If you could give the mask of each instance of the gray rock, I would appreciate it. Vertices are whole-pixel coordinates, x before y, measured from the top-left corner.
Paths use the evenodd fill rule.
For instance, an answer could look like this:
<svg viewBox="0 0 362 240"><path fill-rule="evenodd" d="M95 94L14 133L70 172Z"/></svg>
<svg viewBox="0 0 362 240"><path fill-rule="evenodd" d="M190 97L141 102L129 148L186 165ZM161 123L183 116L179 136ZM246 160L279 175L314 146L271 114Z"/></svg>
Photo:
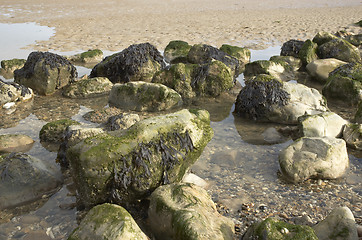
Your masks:
<svg viewBox="0 0 362 240"><path fill-rule="evenodd" d="M346 62L333 58L330 58L326 59L318 59L313 61L309 63L306 67L307 72L315 79L320 82L324 84L327 80L330 72L331 72L336 69L336 68L345 64L347 64Z"/></svg>
<svg viewBox="0 0 362 240"><path fill-rule="evenodd" d="M3 135L0 135L0 153L22 152L25 152L31 149L34 143L34 140L28 136L20 134L7 134Z"/></svg>
<svg viewBox="0 0 362 240"><path fill-rule="evenodd" d="M122 129L126 129L130 127L137 122L140 121L140 118L138 114L127 113L123 113L123 114L112 116L108 119L105 125L105 129L108 131L112 131Z"/></svg>
<svg viewBox="0 0 362 240"><path fill-rule="evenodd" d="M340 207L335 209L322 221L313 227L314 230L319 240L358 240L357 229L354 217L352 211L347 207Z"/></svg>
<svg viewBox="0 0 362 240"><path fill-rule="evenodd" d="M1 181L0 188L0 210L21 205L38 200L44 196L51 194L58 190L58 189L62 183L62 175L55 165L49 163L25 154L16 153L18 154L10 153L12 154L0 155L0 177Z"/></svg>
<svg viewBox="0 0 362 240"><path fill-rule="evenodd" d="M69 237L68 240L78 240L101 239L123 240L124 239L145 240L149 239L142 231L137 224L130 214L122 207L117 205L105 203L106 204L99 205L91 209L75 230Z"/></svg>
<svg viewBox="0 0 362 240"><path fill-rule="evenodd" d="M109 94L110 91L113 85L113 83L106 78L104 77L95 77L97 78L92 78L79 80L72 83L63 88L63 95L70 98L84 98L100 96Z"/></svg>
<svg viewBox="0 0 362 240"><path fill-rule="evenodd" d="M304 43L304 41L296 40L292 39L284 43L283 44L282 46L280 55L283 56L292 56L296 58L299 58L299 52L302 47Z"/></svg>
<svg viewBox="0 0 362 240"><path fill-rule="evenodd" d="M171 64L182 63L187 63L187 57L188 53L192 46L187 43L188 42L177 40L169 42L164 51L164 55L165 61L171 63Z"/></svg>
<svg viewBox="0 0 362 240"><path fill-rule="evenodd" d="M34 94L32 89L16 83L9 83L5 82L0 79L0 106L4 108L6 108L6 104L8 103L23 102L33 99Z"/></svg>
<svg viewBox="0 0 362 240"><path fill-rule="evenodd" d="M14 71L14 78L15 82L31 88L39 94L44 95L49 95L53 94L56 90L61 88L74 81L77 76L77 72L76 69L68 60L61 56L48 52L31 52L23 68L18 70Z"/></svg>
<svg viewBox="0 0 362 240"><path fill-rule="evenodd" d="M109 103L113 106L117 107L124 110L145 111L160 111L167 110L172 108L182 106L182 99L180 95L174 90L162 84L154 83L150 83L139 81L137 82L131 82L123 84L115 84L112 88L109 97Z"/></svg>
<svg viewBox="0 0 362 240"><path fill-rule="evenodd" d="M332 40L327 42L323 44L318 47L318 55L322 58L334 58L347 62L356 62L361 63L361 58L360 53L357 47L354 46L345 40L341 39L334 39Z"/></svg>
<svg viewBox="0 0 362 240"><path fill-rule="evenodd" d="M279 158L280 169L286 180L293 182L301 182L310 178L327 179L336 179L342 177L345 173L349 166L349 161L345 140L328 137L305 137L299 139L286 148L281 151Z"/></svg>
<svg viewBox="0 0 362 240"><path fill-rule="evenodd" d="M312 115L307 115L303 116L298 119L301 131L303 136L308 137L341 137L344 127L349 121L345 120L337 114L332 112L325 112L320 114Z"/></svg>
<svg viewBox="0 0 362 240"><path fill-rule="evenodd" d="M210 239L220 240L233 239L234 224L231 219L221 216L217 211L215 205L205 190L192 184L172 184L158 187L152 194L150 200L150 205L148 213L152 231L161 239L187 240Z"/></svg>
<svg viewBox="0 0 362 240"><path fill-rule="evenodd" d="M343 138L346 142L348 146L358 150L362 150L362 125L360 124L355 124L351 123L353 124L347 124L343 130Z"/></svg>

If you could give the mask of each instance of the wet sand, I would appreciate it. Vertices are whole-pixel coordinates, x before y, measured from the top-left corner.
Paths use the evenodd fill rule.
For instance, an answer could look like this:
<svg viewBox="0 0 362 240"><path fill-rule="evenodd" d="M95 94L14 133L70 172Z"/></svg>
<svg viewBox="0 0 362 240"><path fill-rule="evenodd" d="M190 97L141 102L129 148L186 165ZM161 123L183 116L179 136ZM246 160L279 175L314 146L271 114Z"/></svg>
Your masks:
<svg viewBox="0 0 362 240"><path fill-rule="evenodd" d="M103 50L118 51L136 43L149 42L161 50L172 40L184 40L191 44L200 43L206 43L217 47L225 43L255 49L262 49L271 45L277 46L290 39L298 39L305 40L313 37L319 31L325 31L333 33L339 30L345 30L360 34L362 28L352 25L361 19L362 5L360 0L323 0L319 1L301 0L267 0L263 1L247 0L122 0L109 0L105 1L85 0L73 1L69 0L57 1L35 0L31 1L19 0L5 0L0 2L0 22L9 23L36 22L44 26L55 27L56 34L47 41L41 41L28 47L35 50L73 51L86 50L96 48Z"/></svg>

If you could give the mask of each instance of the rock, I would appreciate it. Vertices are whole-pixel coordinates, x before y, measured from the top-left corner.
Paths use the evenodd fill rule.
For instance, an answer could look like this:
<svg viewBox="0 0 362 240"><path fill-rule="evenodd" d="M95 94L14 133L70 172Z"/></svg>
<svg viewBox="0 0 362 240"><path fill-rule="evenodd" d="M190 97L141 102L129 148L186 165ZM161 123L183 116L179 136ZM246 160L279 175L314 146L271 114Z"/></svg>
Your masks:
<svg viewBox="0 0 362 240"><path fill-rule="evenodd" d="M105 109L91 111L83 115L83 118L88 121L96 123L106 123L110 117L118 115L119 115L123 112L119 109L114 107L106 107L108 108L103 108Z"/></svg>
<svg viewBox="0 0 362 240"><path fill-rule="evenodd" d="M14 71L14 78L15 82L26 86L31 88L39 94L44 95L49 95L53 94L56 90L61 88L65 86L69 83L74 81L77 76L77 72L76 69L68 60L61 56L48 52L31 52L23 68L18 70Z"/></svg>
<svg viewBox="0 0 362 240"><path fill-rule="evenodd" d="M349 160L346 148L345 140L328 137L305 137L299 139L286 148L281 151L279 158L280 169L286 180L293 182L301 182L310 178L325 179L336 179L342 177L345 173L349 166Z"/></svg>
<svg viewBox="0 0 362 240"><path fill-rule="evenodd" d="M317 59L309 63L306 67L307 72L316 80L324 84L325 84L328 78L330 72L331 72L338 67L348 63L345 62L334 58L329 58L327 59Z"/></svg>
<svg viewBox="0 0 362 240"><path fill-rule="evenodd" d="M292 56L296 58L299 58L299 52L302 47L304 43L304 41L296 40L292 39L284 43L283 44L282 46L280 55L283 56Z"/></svg>
<svg viewBox="0 0 362 240"><path fill-rule="evenodd" d="M143 240L141 239L147 240L149 239L142 231L137 224L130 214L122 207L114 204L104 203L106 204L99 205L91 209L80 223L78 228L76 228L68 238L68 240L77 240L100 239L106 239L119 240L126 239Z"/></svg>
<svg viewBox="0 0 362 240"><path fill-rule="evenodd" d="M324 112L319 114L313 115L307 115L303 116L298 119L301 131L304 137L341 137L344 127L349 121L345 120L337 114L332 112Z"/></svg>
<svg viewBox="0 0 362 240"><path fill-rule="evenodd" d="M195 64L203 64L212 63L213 60L217 60L223 63L228 67L230 68L232 72L232 77L237 76L241 73L239 67L239 60L234 57L233 57L218 49L209 45L203 44L195 44L190 50L187 57L188 61L189 62Z"/></svg>
<svg viewBox="0 0 362 240"><path fill-rule="evenodd" d="M346 142L348 146L358 150L362 150L362 125L360 124L347 124L343 130L343 138Z"/></svg>
<svg viewBox="0 0 362 240"><path fill-rule="evenodd" d="M235 58L239 61L239 69L238 73L240 73L244 72L245 68L245 64L250 63L251 53L249 49L236 46L226 45L228 44L223 44L220 48L220 50Z"/></svg>
<svg viewBox="0 0 362 240"><path fill-rule="evenodd" d="M104 77L97 77L95 78L85 79L76 81L70 84L63 88L63 95L70 98L84 98L100 96L109 94L110 91L113 85L113 83L106 78Z"/></svg>
<svg viewBox="0 0 362 240"><path fill-rule="evenodd" d="M115 84L112 88L109 97L109 101L110 105L117 107L124 110L145 111L153 112L158 111L162 111L181 106L182 104L182 99L180 95L174 90L162 84L156 83L150 83L140 81L136 82L130 82L122 84Z"/></svg>
<svg viewBox="0 0 362 240"><path fill-rule="evenodd" d="M352 44L353 45L357 47L360 47L362 44L362 34L359 34L355 35L349 35L345 37L345 40Z"/></svg>
<svg viewBox="0 0 362 240"><path fill-rule="evenodd" d="M290 239L307 240L318 240L318 238L311 227L307 226L300 225L296 225L284 222L275 218L268 218L263 221L258 223L253 224L246 232L243 237L244 240L253 239L284 240Z"/></svg>
<svg viewBox="0 0 362 240"><path fill-rule="evenodd" d="M322 95L315 89L307 87L301 84L286 82L282 82L268 75L260 74L246 82L246 86L240 91L235 104L235 113L238 115L247 117L256 120L267 122L272 122L288 124L298 124L298 117L308 114L315 114L327 111L326 103Z"/></svg>
<svg viewBox="0 0 362 240"><path fill-rule="evenodd" d="M318 44L318 46L319 46L330 41L335 39L339 39L338 37L330 33L326 32L318 32L314 38L313 37L313 42Z"/></svg>
<svg viewBox="0 0 362 240"><path fill-rule="evenodd" d="M188 183L193 184L199 187L207 189L205 188L207 188L209 184L203 179L196 175L192 173L186 173L182 180L183 183Z"/></svg>
<svg viewBox="0 0 362 240"><path fill-rule="evenodd" d="M195 162L202 152L207 143L211 140L213 133L209 121L209 114L205 111L194 111L182 110L177 112L156 117L152 117L138 122L127 130L119 133L120 135L113 136L109 134L103 134L88 138L67 150L67 158L70 163L72 175L79 194L78 198L86 207L112 200L117 203L132 202L147 196L160 185L180 181L183 177L188 167Z"/></svg>
<svg viewBox="0 0 362 240"><path fill-rule="evenodd" d="M270 61L281 64L286 70L293 72L298 71L302 66L302 61L298 58L291 56L273 56L268 60Z"/></svg>
<svg viewBox="0 0 362 240"><path fill-rule="evenodd" d="M356 63L348 63L350 64L343 65L337 68L329 74L327 82L324 86L322 91L324 96L331 98L340 99L346 102L353 104L357 104L362 98L362 64Z"/></svg>
<svg viewBox="0 0 362 240"><path fill-rule="evenodd" d="M327 42L323 44L318 47L318 53L319 57L323 59L326 58L334 58L347 62L356 62L361 63L361 57L358 48L354 46L345 40L341 39L334 39L332 40Z"/></svg>
<svg viewBox="0 0 362 240"><path fill-rule="evenodd" d="M221 216L217 211L215 204L205 190L192 184L171 184L157 188L152 194L150 200L150 205L148 213L150 225L152 230L159 239L191 240L204 239L224 240L229 239L233 239L234 225L231 219Z"/></svg>
<svg viewBox="0 0 362 240"><path fill-rule="evenodd" d="M319 240L358 240L357 230L355 221L352 211L347 207L338 207L331 212L325 219L313 227L314 230Z"/></svg>
<svg viewBox="0 0 362 240"><path fill-rule="evenodd" d="M360 101L357 106L357 110L354 117L354 121L357 123L362 124L362 101Z"/></svg>
<svg viewBox="0 0 362 240"><path fill-rule="evenodd" d="M18 69L21 69L24 65L26 61L25 59L12 59L10 60L2 60L1 63L1 68L6 72L13 72Z"/></svg>
<svg viewBox="0 0 362 240"><path fill-rule="evenodd" d="M20 134L7 134L3 135L0 135L0 153L22 152L24 152L29 151L32 147L35 141L31 138L28 136Z"/></svg>
<svg viewBox="0 0 362 240"><path fill-rule="evenodd" d="M105 125L105 129L108 131L112 131L122 129L126 129L130 127L137 122L140 121L140 118L138 114L126 113L124 113L122 114L109 117Z"/></svg>
<svg viewBox="0 0 362 240"><path fill-rule="evenodd" d="M177 40L173 41L170 41L168 45L166 47L164 51L164 55L165 61L172 64L181 63L187 63L187 57L188 53L192 46L187 43L188 42Z"/></svg>
<svg viewBox="0 0 362 240"><path fill-rule="evenodd" d="M245 79L249 79L259 74L267 74L279 80L281 80L286 79L282 76L286 71L286 70L282 64L271 61L265 60L259 60L246 64L245 67L245 71L244 73Z"/></svg>
<svg viewBox="0 0 362 240"><path fill-rule="evenodd" d="M0 106L4 108L8 108L6 106L4 107L5 104L10 103L14 103L13 105L15 106L15 102L24 102L33 99L34 95L33 90L22 85L20 85L16 83L11 83L5 82L0 79Z"/></svg>
<svg viewBox="0 0 362 240"><path fill-rule="evenodd" d="M79 63L89 64L90 63L99 63L103 58L103 52L99 49L92 49L85 52L78 54L72 56L66 57L69 61Z"/></svg>
<svg viewBox="0 0 362 240"><path fill-rule="evenodd" d="M80 123L76 121L68 119L60 119L62 120L58 120L51 122L48 123L43 126L39 134L39 137L41 141L46 142L56 143L60 143L64 140L64 136L66 128L71 125L79 125Z"/></svg>
<svg viewBox="0 0 362 240"><path fill-rule="evenodd" d="M15 153L10 154L0 155L0 177L1 181L0 188L0 210L26 204L37 200L43 197L45 195L53 194L62 184L62 176L56 166L25 154Z"/></svg>
<svg viewBox="0 0 362 240"><path fill-rule="evenodd" d="M163 62L163 58L159 51L152 45L148 43L143 43L141 44L136 44L132 45L120 52L107 57L101 62L96 65L92 70L90 76L91 78L96 77L106 77L113 83L126 83L132 81L143 81L150 82L154 74L165 67L165 63Z"/></svg>
<svg viewBox="0 0 362 240"><path fill-rule="evenodd" d="M304 66L317 59L318 59L317 51L318 45L310 40L308 40L310 39L306 40L299 52L299 57L301 60Z"/></svg>

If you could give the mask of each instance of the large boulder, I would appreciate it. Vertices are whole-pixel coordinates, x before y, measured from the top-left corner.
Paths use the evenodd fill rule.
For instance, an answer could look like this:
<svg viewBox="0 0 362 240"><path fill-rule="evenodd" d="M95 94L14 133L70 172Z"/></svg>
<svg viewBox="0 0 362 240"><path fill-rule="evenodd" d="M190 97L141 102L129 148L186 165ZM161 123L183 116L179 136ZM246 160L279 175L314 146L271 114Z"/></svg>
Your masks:
<svg viewBox="0 0 362 240"><path fill-rule="evenodd" d="M195 111L182 110L177 112L157 117L152 117L136 123L126 131L118 132L118 135L103 134L88 138L67 150L67 158L70 163L72 175L78 190L79 200L87 207L112 200L118 203L132 202L147 196L160 185L180 181L189 166L195 162L202 152L207 143L211 140L213 133L209 121L209 115L205 110Z"/></svg>
<svg viewBox="0 0 362 240"><path fill-rule="evenodd" d="M337 68L331 72L327 80L327 82L324 86L322 91L324 95L328 98L333 98L342 100L353 104L357 104L362 98L362 64L356 63L348 63L350 64L343 65Z"/></svg>
<svg viewBox="0 0 362 240"><path fill-rule="evenodd" d="M77 76L77 72L75 67L66 59L59 55L48 52L32 52L28 57L26 62L23 68L14 71L14 81L27 87L29 87L39 94L44 95L49 95L53 94L56 90L61 88L74 81Z"/></svg>
<svg viewBox="0 0 362 240"><path fill-rule="evenodd" d="M346 142L349 147L359 150L362 150L362 125L360 124L355 124L351 123L346 125L343 130L343 138Z"/></svg>
<svg viewBox="0 0 362 240"><path fill-rule="evenodd" d="M106 77L113 83L126 83L132 81L143 81L150 82L154 74L165 67L165 62L164 64L163 58L159 51L152 45L148 43L144 43L140 44L136 44L132 45L120 52L107 57L103 61L99 63L93 68L91 72L90 77Z"/></svg>
<svg viewBox="0 0 362 240"><path fill-rule="evenodd" d="M58 190L58 189L62 183L62 175L55 165L49 163L25 154L16 153L18 154L11 153L11 154L0 155L0 177L1 181L0 188L0 210L21 205L35 201Z"/></svg>
<svg viewBox="0 0 362 240"><path fill-rule="evenodd" d="M331 212L325 219L317 224L313 228L319 240L358 240L357 228L356 226L355 219L351 210L347 207L338 207Z"/></svg>
<svg viewBox="0 0 362 240"><path fill-rule="evenodd" d="M150 225L152 230L159 239L192 240L210 239L219 240L229 240L233 239L234 224L231 219L222 216L218 213L214 203L211 198L204 189L192 184L184 183L182 184L172 184L159 187L153 192L150 198L150 205L148 213Z"/></svg>
<svg viewBox="0 0 362 240"><path fill-rule="evenodd" d="M6 104L18 102L22 102L30 100L33 98L34 94L32 89L16 83L11 83L5 82L0 79L0 107L2 107Z"/></svg>
<svg viewBox="0 0 362 240"><path fill-rule="evenodd" d="M228 44L223 44L220 48L220 50L226 53L231 56L236 58L239 62L239 71L237 72L242 73L245 69L245 64L250 63L251 53L249 49L236 46L226 45Z"/></svg>
<svg viewBox="0 0 362 240"><path fill-rule="evenodd" d="M298 55L302 62L304 66L317 59L318 59L317 51L318 45L315 43L308 39L308 40L305 41L301 49L300 50Z"/></svg>
<svg viewBox="0 0 362 240"><path fill-rule="evenodd" d="M165 61L171 63L171 64L182 63L187 63L187 57L188 53L192 46L187 43L188 42L177 40L173 41L170 41L168 45L166 47L164 51L164 55Z"/></svg>
<svg viewBox="0 0 362 240"><path fill-rule="evenodd" d="M349 168L349 160L346 147L346 144L344 140L330 137L304 137L299 139L286 148L281 151L279 158L280 169L286 180L293 182L301 182L310 178L325 179L336 179L342 177Z"/></svg>
<svg viewBox="0 0 362 240"><path fill-rule="evenodd" d="M361 63L361 58L360 53L357 47L354 46L345 40L338 38L339 39L334 39L323 44L318 47L318 54L320 58L334 58L347 62L356 62Z"/></svg>
<svg viewBox="0 0 362 240"><path fill-rule="evenodd" d="M337 114L332 112L324 112L319 114L313 115L307 115L303 116L298 119L302 135L306 137L340 137L342 134L344 126L349 122L344 119Z"/></svg>
<svg viewBox="0 0 362 240"><path fill-rule="evenodd" d="M74 82L70 84L63 88L63 95L70 98L84 98L100 96L109 94L110 91L113 85L113 83L106 78L104 77L95 77L97 78L82 79Z"/></svg>
<svg viewBox="0 0 362 240"><path fill-rule="evenodd" d="M78 240L101 239L122 240L126 239L141 240L148 240L149 238L144 234L130 214L122 207L117 205L105 203L101 205L96 206L90 210L82 221L80 222L79 227L76 228L68 238L68 240Z"/></svg>
<svg viewBox="0 0 362 240"><path fill-rule="evenodd" d="M326 103L322 95L315 89L307 87L301 84L289 82L282 82L268 75L261 74L247 81L245 87L240 91L235 104L235 113L238 115L261 121L282 123L289 124L298 124L298 117L308 114L315 114L327 111Z"/></svg>
<svg viewBox="0 0 362 240"><path fill-rule="evenodd" d="M0 153L22 152L25 152L31 149L34 143L33 139L26 135L18 134L3 134L5 135L0 135Z"/></svg>
<svg viewBox="0 0 362 240"><path fill-rule="evenodd" d="M330 58L326 59L317 59L309 63L306 67L307 72L316 80L322 83L323 84L325 84L329 76L330 71L331 72L338 67L348 63L345 62L334 58Z"/></svg>
<svg viewBox="0 0 362 240"><path fill-rule="evenodd" d="M150 111L150 112L167 110L172 108L182 106L182 99L180 95L174 90L162 84L156 83L149 83L141 81L137 82L130 82L122 84L119 83L114 85L111 90L109 97L109 101L110 105L117 107L124 110L145 111Z"/></svg>
<svg viewBox="0 0 362 240"><path fill-rule="evenodd" d="M283 44L282 46L280 55L283 56L292 56L296 58L299 58L299 52L302 47L304 43L304 41L292 39L284 43Z"/></svg>
<svg viewBox="0 0 362 240"><path fill-rule="evenodd" d="M287 240L291 239L296 240L318 240L318 238L311 227L304 225L296 225L284 222L275 218L268 218L263 221L253 224L246 232L243 237L244 240L254 239L277 240Z"/></svg>

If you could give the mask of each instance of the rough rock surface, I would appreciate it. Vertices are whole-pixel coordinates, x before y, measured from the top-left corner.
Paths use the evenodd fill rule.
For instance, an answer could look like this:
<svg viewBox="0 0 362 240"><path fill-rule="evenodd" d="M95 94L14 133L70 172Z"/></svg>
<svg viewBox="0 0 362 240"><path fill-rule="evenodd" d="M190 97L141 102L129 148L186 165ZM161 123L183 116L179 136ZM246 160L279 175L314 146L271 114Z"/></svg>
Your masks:
<svg viewBox="0 0 362 240"><path fill-rule="evenodd" d="M332 40L327 42L323 44L318 47L318 55L322 58L334 58L347 62L356 62L361 63L361 56L359 51L357 47L354 46L348 42L342 39L334 39Z"/></svg>
<svg viewBox="0 0 362 240"><path fill-rule="evenodd" d="M20 134L6 134L4 135L0 135L0 153L22 152L25 152L31 149L33 145L34 141L33 139L28 136Z"/></svg>
<svg viewBox="0 0 362 240"><path fill-rule="evenodd" d="M362 125L360 124L348 124L344 127L343 132L343 138L346 142L348 146L358 150L362 150Z"/></svg>
<svg viewBox="0 0 362 240"><path fill-rule="evenodd" d="M299 70L302 66L302 61L298 58L291 56L273 56L268 60L283 65L286 70L294 72Z"/></svg>
<svg viewBox="0 0 362 240"><path fill-rule="evenodd" d="M299 58L299 52L302 47L305 41L297 40L292 39L284 43L283 44L282 46L280 55L283 56L292 56L298 58Z"/></svg>
<svg viewBox="0 0 362 240"><path fill-rule="evenodd" d="M226 53L231 56L236 58L239 62L239 68L238 73L240 73L244 72L245 68L245 64L250 63L251 53L249 49L236 46L226 45L228 44L223 44L220 48L220 50Z"/></svg>
<svg viewBox="0 0 362 240"><path fill-rule="evenodd" d="M165 61L171 63L171 64L182 63L187 63L187 57L188 53L192 46L187 43L188 42L177 40L169 42L164 51L164 55Z"/></svg>
<svg viewBox="0 0 362 240"><path fill-rule="evenodd" d="M5 82L0 79L0 107L3 107L5 104L13 102L20 102L27 101L33 98L34 95L32 89L16 83L9 83Z"/></svg>
<svg viewBox="0 0 362 240"><path fill-rule="evenodd" d="M82 53L67 57L66 57L69 61L79 63L89 64L90 63L99 63L103 58L103 52L99 49L93 49Z"/></svg>
<svg viewBox="0 0 362 240"><path fill-rule="evenodd" d="M349 166L349 161L345 140L328 137L305 137L299 139L286 148L282 150L279 156L280 169L286 180L293 182L301 182L310 178L325 179L336 179L342 177L345 173Z"/></svg>
<svg viewBox="0 0 362 240"><path fill-rule="evenodd" d="M72 83L63 88L63 95L70 98L84 98L100 96L109 94L110 91L113 85L113 83L106 78L104 77L95 77L97 78L92 78L79 80Z"/></svg>
<svg viewBox="0 0 362 240"><path fill-rule="evenodd" d="M140 118L138 114L126 113L122 113L122 114L109 117L106 123L105 124L105 129L108 131L113 131L121 129L126 129L130 127L137 122L140 121Z"/></svg>
<svg viewBox="0 0 362 240"><path fill-rule="evenodd" d="M279 80L285 79L283 78L282 77L283 73L287 71L281 63L265 60L258 60L253 62L252 62L245 65L245 71L244 73L245 79L249 79L259 74L266 74L270 75Z"/></svg>
<svg viewBox="0 0 362 240"><path fill-rule="evenodd" d="M60 119L62 120L58 120L51 122L48 123L43 126L39 134L39 136L40 140L45 142L60 143L63 141L66 128L71 125L78 125L80 124L76 121L68 119Z"/></svg>
<svg viewBox="0 0 362 240"><path fill-rule="evenodd" d="M307 72L316 80L324 84L327 80L329 76L329 73L336 69L336 68L345 64L347 64L346 62L333 58L330 58L326 59L317 59L309 63L306 67Z"/></svg>
<svg viewBox="0 0 362 240"><path fill-rule="evenodd" d="M308 39L303 45L299 52L299 57L301 60L303 64L303 66L305 66L311 62L317 59L318 59L317 51L318 45L310 40Z"/></svg>
<svg viewBox="0 0 362 240"><path fill-rule="evenodd" d="M231 219L227 219L218 213L214 203L211 198L204 189L192 184L185 183L181 184L172 184L159 187L153 192L150 198L150 205L148 213L151 226L154 233L161 239L190 240L212 239L221 240L233 239L234 224Z"/></svg>
<svg viewBox="0 0 362 240"><path fill-rule="evenodd" d="M12 59L10 60L2 60L1 63L1 67L4 71L9 72L14 72L14 71L23 67L26 61L25 59Z"/></svg>

